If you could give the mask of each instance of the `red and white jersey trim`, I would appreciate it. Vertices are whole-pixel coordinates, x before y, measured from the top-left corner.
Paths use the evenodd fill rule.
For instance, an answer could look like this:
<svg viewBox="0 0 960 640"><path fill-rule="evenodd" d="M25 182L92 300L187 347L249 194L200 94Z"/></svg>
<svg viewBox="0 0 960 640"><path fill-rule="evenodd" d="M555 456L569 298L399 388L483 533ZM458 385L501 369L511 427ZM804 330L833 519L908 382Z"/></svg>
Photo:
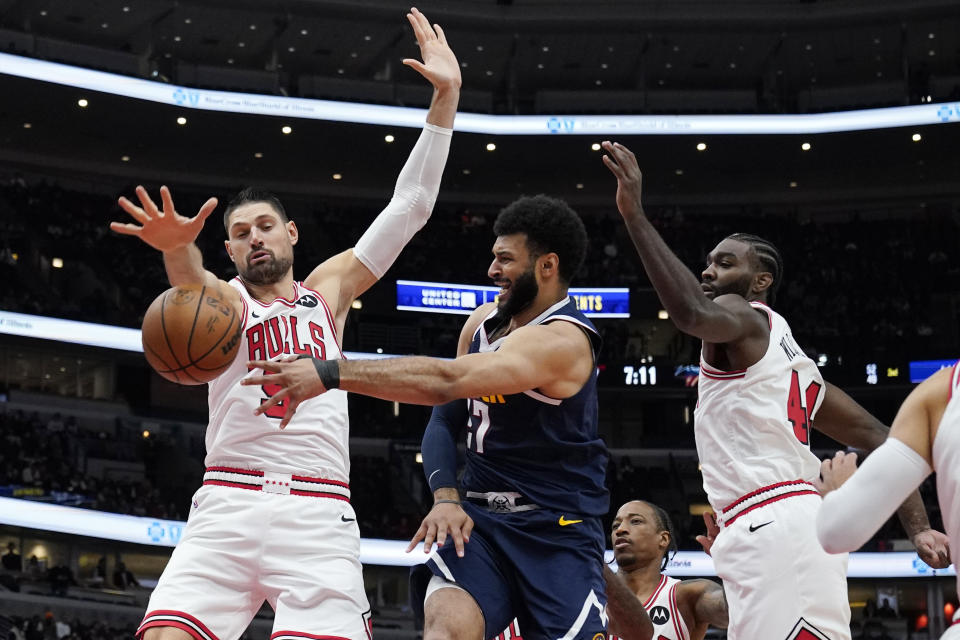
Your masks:
<svg viewBox="0 0 960 640"><path fill-rule="evenodd" d="M652 594L643 604L651 618L654 627L653 640L689 640L689 632L686 622L680 613L676 598L676 591L681 581L677 579L661 574L661 580ZM619 636L608 634L608 640L622 640Z"/></svg>
<svg viewBox="0 0 960 640"><path fill-rule="evenodd" d="M335 480L266 471L230 468L226 467L211 467L206 469L203 479L203 485L217 485L279 494L329 498L350 501L350 492L348 483Z"/></svg>
<svg viewBox="0 0 960 640"><path fill-rule="evenodd" d="M722 527L730 525L739 517L756 509L780 500L799 495L820 495L812 483L801 480L795 480L771 485L763 487L741 497L721 510L718 516L718 522Z"/></svg>
<svg viewBox="0 0 960 640"><path fill-rule="evenodd" d="M187 633L196 640L218 640L220 639L201 622L189 614L180 611L168 610L155 610L147 613L136 632L136 637L140 639L147 629L155 627L172 627L177 628Z"/></svg>

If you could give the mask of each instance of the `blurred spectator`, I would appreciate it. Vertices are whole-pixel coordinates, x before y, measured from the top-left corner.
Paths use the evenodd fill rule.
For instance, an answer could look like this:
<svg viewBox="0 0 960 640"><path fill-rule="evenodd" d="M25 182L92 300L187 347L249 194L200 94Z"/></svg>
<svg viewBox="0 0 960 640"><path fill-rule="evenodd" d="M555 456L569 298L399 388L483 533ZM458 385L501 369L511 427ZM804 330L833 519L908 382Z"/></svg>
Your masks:
<svg viewBox="0 0 960 640"><path fill-rule="evenodd" d="M116 566L113 575L113 584L118 589L124 590L131 587L136 587L140 585L131 571L126 566L124 562L119 562Z"/></svg>
<svg viewBox="0 0 960 640"><path fill-rule="evenodd" d="M2 566L8 571L19 572L23 571L22 556L15 551L16 547L15 543L11 542L7 546L8 552L2 556Z"/></svg>

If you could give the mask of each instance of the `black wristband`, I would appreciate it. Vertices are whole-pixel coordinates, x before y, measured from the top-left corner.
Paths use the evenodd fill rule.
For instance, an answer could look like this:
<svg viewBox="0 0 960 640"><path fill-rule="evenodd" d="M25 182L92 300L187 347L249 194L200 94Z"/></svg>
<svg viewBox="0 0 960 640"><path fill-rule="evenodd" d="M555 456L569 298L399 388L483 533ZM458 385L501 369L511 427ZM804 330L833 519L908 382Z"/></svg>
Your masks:
<svg viewBox="0 0 960 640"><path fill-rule="evenodd" d="M434 501L434 506L438 504L445 504L443 503L461 505L461 501L460 500L448 499L439 499Z"/></svg>
<svg viewBox="0 0 960 640"><path fill-rule="evenodd" d="M321 382L327 390L339 388L340 383L339 360L324 360L316 358L311 358Z"/></svg>

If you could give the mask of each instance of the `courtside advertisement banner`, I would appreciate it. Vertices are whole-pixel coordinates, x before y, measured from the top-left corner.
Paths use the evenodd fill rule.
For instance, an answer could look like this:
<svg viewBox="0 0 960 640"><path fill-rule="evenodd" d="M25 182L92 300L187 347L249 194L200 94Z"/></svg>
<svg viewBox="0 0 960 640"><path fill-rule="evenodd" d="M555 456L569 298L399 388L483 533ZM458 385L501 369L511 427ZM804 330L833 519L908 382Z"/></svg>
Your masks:
<svg viewBox="0 0 960 640"><path fill-rule="evenodd" d="M137 544L168 547L174 547L179 542L187 522L124 515L12 498L0 498L0 524ZM855 553L849 555L848 576L852 578L927 578L935 576L956 576L954 566L944 570L934 570L921 561L915 553L903 552ZM407 541L363 538L361 542L360 560L365 564L392 566L411 566L424 562L427 557L420 546L411 553L405 553ZM680 551L670 560L665 573L678 577L704 577L716 575L712 559L703 552ZM605 560L610 564L613 560L613 551L607 551Z"/></svg>

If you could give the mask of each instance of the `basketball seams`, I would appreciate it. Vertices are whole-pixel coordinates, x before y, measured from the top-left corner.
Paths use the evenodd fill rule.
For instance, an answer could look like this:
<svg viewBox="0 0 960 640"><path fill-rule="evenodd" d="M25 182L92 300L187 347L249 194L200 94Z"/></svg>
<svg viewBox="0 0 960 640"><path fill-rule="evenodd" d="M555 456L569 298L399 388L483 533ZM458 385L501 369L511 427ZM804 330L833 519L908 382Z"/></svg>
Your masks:
<svg viewBox="0 0 960 640"><path fill-rule="evenodd" d="M175 305L167 297L178 289L188 289L194 286L189 285L182 287L173 287L156 300L157 306L147 310L145 318L143 338L144 353L149 363L157 373L171 381L182 384L204 384L229 368L233 362L242 336L242 324L236 309L222 300L221 291L204 285L197 285L194 291L199 295L192 308L180 306L174 313ZM212 344L204 345L205 352L195 357L190 353L194 345L202 342L198 334L194 340L196 329L209 317L219 318L224 307L229 309L228 322L221 334L214 336ZM236 348L226 351L234 356L226 362L218 361L214 367L203 362L213 354L225 343L234 340ZM206 305L207 289L212 289L211 296L216 298L216 304ZM187 336L175 329L189 326ZM208 305L213 316L204 313ZM167 354L162 353L161 343L166 347ZM159 320L155 315L159 311Z"/></svg>

